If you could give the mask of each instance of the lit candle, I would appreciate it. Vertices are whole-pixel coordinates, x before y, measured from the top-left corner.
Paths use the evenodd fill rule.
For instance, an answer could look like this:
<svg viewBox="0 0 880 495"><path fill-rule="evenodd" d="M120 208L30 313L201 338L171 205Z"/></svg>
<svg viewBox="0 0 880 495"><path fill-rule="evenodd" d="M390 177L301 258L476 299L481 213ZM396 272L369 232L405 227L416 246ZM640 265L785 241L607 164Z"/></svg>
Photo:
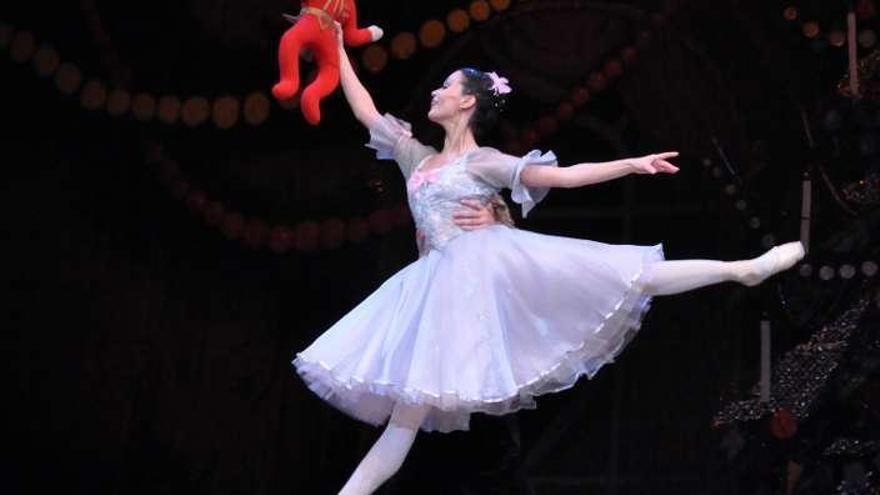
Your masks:
<svg viewBox="0 0 880 495"><path fill-rule="evenodd" d="M803 177L802 184L802 204L800 228L800 240L804 247L805 252L808 253L810 244L811 216L811 194L812 190L811 183L811 178L809 172L806 172Z"/></svg>
<svg viewBox="0 0 880 495"><path fill-rule="evenodd" d="M857 64L857 36L856 15L851 5L847 16L848 28L848 44L849 66L849 78L850 92L855 99L859 96L859 86Z"/></svg>

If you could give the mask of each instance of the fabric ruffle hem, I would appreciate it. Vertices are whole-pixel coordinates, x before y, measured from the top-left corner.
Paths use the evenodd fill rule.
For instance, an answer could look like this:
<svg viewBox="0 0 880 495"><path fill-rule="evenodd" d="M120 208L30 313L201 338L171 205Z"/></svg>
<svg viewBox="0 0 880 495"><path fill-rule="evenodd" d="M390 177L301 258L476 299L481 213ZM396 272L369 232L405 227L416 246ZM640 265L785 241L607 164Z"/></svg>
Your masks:
<svg viewBox="0 0 880 495"><path fill-rule="evenodd" d="M443 432L468 429L470 414L477 412L500 415L535 406L534 397L572 387L581 376L591 377L616 357L637 332L652 299L641 291L649 265L663 259L662 246L611 245L588 240L546 235L497 225L460 235L400 270L296 357L293 363L310 389L337 408L362 421L377 425L387 420L396 402L431 405L422 430Z"/></svg>

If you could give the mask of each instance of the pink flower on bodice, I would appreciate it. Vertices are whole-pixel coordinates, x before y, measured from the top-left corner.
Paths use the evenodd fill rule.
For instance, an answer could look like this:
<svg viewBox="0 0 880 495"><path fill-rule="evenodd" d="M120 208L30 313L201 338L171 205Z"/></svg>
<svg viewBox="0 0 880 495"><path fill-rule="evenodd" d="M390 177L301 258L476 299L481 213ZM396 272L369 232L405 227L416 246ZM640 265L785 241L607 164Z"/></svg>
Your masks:
<svg viewBox="0 0 880 495"><path fill-rule="evenodd" d="M415 170L412 174L407 184L407 188L409 192L415 191L423 184L427 182L433 182L440 168L436 168L427 172L423 172L419 170Z"/></svg>

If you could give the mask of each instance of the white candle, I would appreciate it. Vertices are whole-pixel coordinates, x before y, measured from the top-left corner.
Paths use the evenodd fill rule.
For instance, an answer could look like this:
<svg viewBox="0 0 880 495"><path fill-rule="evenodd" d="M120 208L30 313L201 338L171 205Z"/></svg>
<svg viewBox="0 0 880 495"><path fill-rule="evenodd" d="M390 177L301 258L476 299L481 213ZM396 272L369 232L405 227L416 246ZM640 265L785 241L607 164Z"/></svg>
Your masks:
<svg viewBox="0 0 880 495"><path fill-rule="evenodd" d="M851 9L847 16L848 26L848 44L849 66L849 78L850 92L854 98L859 97L859 85L857 65L857 37L856 14Z"/></svg>
<svg viewBox="0 0 880 495"><path fill-rule="evenodd" d="M771 337L770 332L771 328L769 320L762 320L760 325L761 331L761 353L760 368L761 372L760 385L760 397L762 402L769 402L771 394Z"/></svg>
<svg viewBox="0 0 880 495"><path fill-rule="evenodd" d="M801 119L808 145L811 150L815 148L816 146L810 127L809 118L805 109L802 105L800 108Z"/></svg>
<svg viewBox="0 0 880 495"><path fill-rule="evenodd" d="M811 219L811 179L809 173L805 173L802 182L802 206L800 228L800 240L804 247L805 252L809 252L810 241Z"/></svg>

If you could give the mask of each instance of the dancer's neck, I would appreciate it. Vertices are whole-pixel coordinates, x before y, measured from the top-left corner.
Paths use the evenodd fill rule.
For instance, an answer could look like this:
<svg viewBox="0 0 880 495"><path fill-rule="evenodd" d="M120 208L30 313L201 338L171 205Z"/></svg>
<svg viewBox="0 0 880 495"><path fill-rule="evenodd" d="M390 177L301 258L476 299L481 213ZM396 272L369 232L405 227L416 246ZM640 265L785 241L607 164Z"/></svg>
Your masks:
<svg viewBox="0 0 880 495"><path fill-rule="evenodd" d="M443 156L450 157L460 155L475 150L479 148L472 131L469 126L467 120L463 119L458 119L443 126L446 133L443 147L441 153Z"/></svg>

